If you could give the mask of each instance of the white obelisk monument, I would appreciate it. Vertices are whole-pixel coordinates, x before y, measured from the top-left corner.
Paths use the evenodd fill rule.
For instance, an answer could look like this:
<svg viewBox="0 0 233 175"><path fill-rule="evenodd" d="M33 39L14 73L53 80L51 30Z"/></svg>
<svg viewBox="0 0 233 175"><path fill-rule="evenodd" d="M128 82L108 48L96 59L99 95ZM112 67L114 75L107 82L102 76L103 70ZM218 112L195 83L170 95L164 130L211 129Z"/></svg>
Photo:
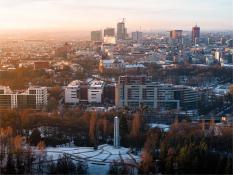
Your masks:
<svg viewBox="0 0 233 175"><path fill-rule="evenodd" d="M115 148L119 148L120 143L118 142L120 142L119 137L120 137L119 134L119 119L116 115L116 117L114 117L114 146Z"/></svg>

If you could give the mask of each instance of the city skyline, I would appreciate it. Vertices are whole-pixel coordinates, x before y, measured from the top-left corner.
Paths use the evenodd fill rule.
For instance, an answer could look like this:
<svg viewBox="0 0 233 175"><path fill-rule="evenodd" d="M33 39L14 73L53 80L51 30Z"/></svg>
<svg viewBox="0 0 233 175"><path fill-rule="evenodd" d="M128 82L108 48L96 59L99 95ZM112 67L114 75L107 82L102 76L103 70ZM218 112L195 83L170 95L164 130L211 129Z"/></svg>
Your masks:
<svg viewBox="0 0 233 175"><path fill-rule="evenodd" d="M200 0L193 1L179 0L173 0L172 2L168 0L147 0L143 1L139 0L129 0L124 2L123 0L105 0L97 1L89 0L78 2L74 0L14 0L8 1L0 0L0 31L9 30L88 30L103 29L106 27L112 27L116 28L116 23L122 20L122 18L126 18L127 28L130 30L139 30L141 26L143 31L156 30L166 30L176 28L185 30L189 30L196 24L202 28L202 30L232 30L233 25L232 20L232 0L222 0L221 2L217 0L205 0L204 2Z"/></svg>

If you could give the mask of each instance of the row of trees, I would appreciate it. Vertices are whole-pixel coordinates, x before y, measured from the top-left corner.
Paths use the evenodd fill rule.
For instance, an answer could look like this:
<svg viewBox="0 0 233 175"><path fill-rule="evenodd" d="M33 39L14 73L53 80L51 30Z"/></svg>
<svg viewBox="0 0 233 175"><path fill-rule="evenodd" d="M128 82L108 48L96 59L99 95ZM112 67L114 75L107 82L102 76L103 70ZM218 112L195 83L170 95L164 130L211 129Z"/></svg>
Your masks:
<svg viewBox="0 0 233 175"><path fill-rule="evenodd" d="M233 158L232 153L232 128L218 128L212 121L212 123L207 130L202 124L198 124L200 125L183 122L181 123L174 123L169 132L165 134L158 129L153 129L148 131L146 139L144 146L142 160L140 167L140 172L146 174L150 172L155 173L161 172L167 174L172 174L176 173L183 174L232 174L232 162ZM216 132L216 128L220 129Z"/></svg>
<svg viewBox="0 0 233 175"><path fill-rule="evenodd" d="M51 78L52 78L51 75L47 74L44 70L34 70L34 69L30 67L31 68L18 68L12 71L4 71L0 72L0 85L4 85L9 86L13 89L26 89L29 83L31 83L35 85L46 86L51 86L53 82Z"/></svg>
<svg viewBox="0 0 233 175"><path fill-rule="evenodd" d="M49 174L87 174L87 165L85 162L81 162L77 160L74 161L70 156L66 155L61 156L56 160L51 159L51 157L47 158L46 154L44 142L40 141L35 147L30 147L26 141L25 137L19 135L13 136L13 129L10 127L0 128L0 140L1 138L0 147L0 172L4 174L44 174L42 173Z"/></svg>
<svg viewBox="0 0 233 175"><path fill-rule="evenodd" d="M0 131L0 141L1 139L0 146L0 159L1 167L0 165L1 171L2 173L11 174L18 174L31 173L32 171L32 164L33 160L35 160L34 154L31 148L32 147L27 146L25 138L19 135L14 136L12 127L7 127L5 128L1 128ZM40 148L43 148L43 143L40 143Z"/></svg>
<svg viewBox="0 0 233 175"><path fill-rule="evenodd" d="M147 66L147 70L145 70L149 75L153 75L154 80L162 82L172 83L174 84L178 84L180 83L180 79L178 79L182 76L186 76L188 79L187 85L191 85L195 86L198 85L202 85L205 83L211 83L211 81L213 81L217 79L221 81L226 82L232 81L232 73L231 69L228 69L223 67L217 66L205 67L201 67L189 65L178 65L175 67L171 67L164 69L156 64L150 64L148 65Z"/></svg>
<svg viewBox="0 0 233 175"><path fill-rule="evenodd" d="M46 165L48 175L49 174L77 174L83 175L87 174L88 165L84 162L78 161L73 161L70 156L64 155L62 157L60 156L58 160L55 163L54 161Z"/></svg>
<svg viewBox="0 0 233 175"><path fill-rule="evenodd" d="M100 144L107 143L112 143L113 133L113 120L114 116L118 115L120 119L120 125L121 145L129 147L135 147L138 149L142 148L144 137L144 126L142 118L139 112L132 115L122 112L118 113L114 112L98 113L84 112L78 108L77 109L67 110L64 114L62 118L55 113L50 114L41 112L36 112L31 110L17 111L9 110L11 111L4 111L0 112L1 118L0 116L1 127L12 127L14 136L18 134L25 136L27 140L33 145L35 145L42 139L46 145L55 146L59 144L67 143L73 140L77 146L92 146L96 147ZM33 132L29 138L29 131ZM43 138L39 137L42 133L44 136Z"/></svg>
<svg viewBox="0 0 233 175"><path fill-rule="evenodd" d="M37 113L29 110L23 111L5 111L0 114L1 126L1 144L2 156L8 145L13 145L8 153L9 163L4 166L5 170L9 171L14 163L14 172L29 172L28 168L24 168L30 165L30 161L33 157L30 150L14 151L19 149L16 147L24 143L29 143L34 146L38 145L41 150L44 147L41 141L44 141L45 145L55 146L59 144L67 143L73 140L77 146L94 146L96 149L99 144L106 143L112 144L113 132L113 117L118 115L120 119L120 127L121 145L127 147L131 147L135 153L142 151L142 161L140 165L140 173L158 172L167 173L229 173L231 169L232 157L232 127L221 128L215 125L213 121L209 124L204 123L196 124L175 121L169 132L166 133L157 128L147 130L147 128L143 121L140 110L133 115L124 111L118 112L96 113L84 112L78 108L71 110L71 109L64 113L64 117L60 119L60 116L55 114L49 115L46 113ZM112 172L117 171L117 172L126 171L128 168L121 164L112 166ZM28 161L17 164L17 155L18 151L21 158ZM57 171L53 163L50 171ZM23 164L24 169L20 169L20 164ZM1 160L6 162L6 158L2 157ZM44 126L49 130L43 131ZM33 131L31 135L28 134L29 131ZM40 137L43 132L44 138ZM20 154L23 152L27 152L27 154ZM19 137L21 135L26 137Z"/></svg>

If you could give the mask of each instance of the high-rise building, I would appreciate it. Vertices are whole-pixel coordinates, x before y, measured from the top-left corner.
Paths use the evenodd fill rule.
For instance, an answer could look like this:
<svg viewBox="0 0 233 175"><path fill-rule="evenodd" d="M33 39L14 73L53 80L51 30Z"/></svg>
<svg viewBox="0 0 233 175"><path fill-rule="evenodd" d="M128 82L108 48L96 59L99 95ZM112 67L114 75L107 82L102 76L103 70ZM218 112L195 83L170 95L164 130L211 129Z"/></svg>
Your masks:
<svg viewBox="0 0 233 175"><path fill-rule="evenodd" d="M100 30L96 31L92 31L91 34L91 41L102 41L102 31Z"/></svg>
<svg viewBox="0 0 233 175"><path fill-rule="evenodd" d="M29 87L26 91L20 92L22 91L17 91L13 92L9 87L4 86L0 86L0 109L15 109L13 108L24 109L28 108L35 109L40 109L47 106L47 88L45 87L35 87L33 86Z"/></svg>
<svg viewBox="0 0 233 175"><path fill-rule="evenodd" d="M176 40L182 40L182 35L183 31L181 30L174 30L170 31L170 38Z"/></svg>
<svg viewBox="0 0 233 175"><path fill-rule="evenodd" d="M143 34L142 32L138 31L134 32L132 32L132 40L134 41L138 41L142 40Z"/></svg>
<svg viewBox="0 0 233 175"><path fill-rule="evenodd" d="M104 30L104 37L114 37L115 35L115 29L113 28L107 28L105 29Z"/></svg>
<svg viewBox="0 0 233 175"><path fill-rule="evenodd" d="M196 26L192 28L192 42L196 44L199 42L200 34L200 26L199 28L196 24Z"/></svg>
<svg viewBox="0 0 233 175"><path fill-rule="evenodd" d="M117 39L120 40L125 40L127 37L127 28L125 26L125 22L123 18L123 21L118 23L117 26Z"/></svg>

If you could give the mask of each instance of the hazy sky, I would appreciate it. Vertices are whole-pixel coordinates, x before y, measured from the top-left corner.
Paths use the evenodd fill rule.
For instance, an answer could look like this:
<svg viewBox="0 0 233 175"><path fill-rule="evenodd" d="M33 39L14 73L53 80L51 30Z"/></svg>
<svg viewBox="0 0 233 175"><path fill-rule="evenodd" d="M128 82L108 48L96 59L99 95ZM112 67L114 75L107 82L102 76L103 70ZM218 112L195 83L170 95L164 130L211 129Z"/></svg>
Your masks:
<svg viewBox="0 0 233 175"><path fill-rule="evenodd" d="M11 29L68 29L91 30L100 29L106 27L115 27L117 22L125 16L129 30L134 30L139 29L142 25L142 30L159 29L171 29L176 28L185 29L189 29L196 23L204 29L233 29L233 5L232 0L0 0L0 30Z"/></svg>

